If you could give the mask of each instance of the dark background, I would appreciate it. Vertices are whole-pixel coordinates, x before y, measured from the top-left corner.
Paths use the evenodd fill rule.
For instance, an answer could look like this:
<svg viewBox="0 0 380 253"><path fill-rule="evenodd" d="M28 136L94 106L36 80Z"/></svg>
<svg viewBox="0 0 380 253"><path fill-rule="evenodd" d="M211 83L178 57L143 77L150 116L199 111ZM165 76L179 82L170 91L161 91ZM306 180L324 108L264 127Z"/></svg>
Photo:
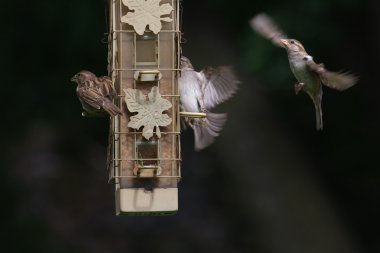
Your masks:
<svg viewBox="0 0 380 253"><path fill-rule="evenodd" d="M190 131L183 133L183 178L179 185L180 209L177 215L170 217L115 217L114 186L107 183L105 161L108 124L107 119L88 119L81 117L80 105L75 95L75 84L69 82L70 76L83 69L88 69L99 75L106 74L106 44L102 43L106 29L104 1L70 0L61 1L41 0L34 1L3 1L0 11L1 27L0 51L2 112L0 158L1 248L13 252L239 252L297 253L379 252L380 174L379 158L380 90L377 77L380 60L380 5L378 1L348 0L273 1L237 0L183 0L183 27L184 36L183 53L190 58L198 71L206 65L234 64L242 81L238 95L217 109L229 112L229 120L223 133L211 147L201 152L193 152L193 136ZM325 88L323 104L325 128L322 132L315 131L314 107L306 94L294 95L293 86L295 80L290 71L285 51L275 47L255 34L247 23L253 15L263 11L272 16L287 34L301 41L317 62L323 62L331 70L350 70L360 76L360 83L346 91L339 92Z"/></svg>

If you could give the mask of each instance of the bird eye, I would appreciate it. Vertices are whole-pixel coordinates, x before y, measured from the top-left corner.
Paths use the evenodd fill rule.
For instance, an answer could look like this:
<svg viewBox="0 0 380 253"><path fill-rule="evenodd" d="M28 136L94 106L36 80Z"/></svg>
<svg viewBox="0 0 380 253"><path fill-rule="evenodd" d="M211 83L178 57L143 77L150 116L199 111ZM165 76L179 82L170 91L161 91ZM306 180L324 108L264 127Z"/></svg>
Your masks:
<svg viewBox="0 0 380 253"><path fill-rule="evenodd" d="M306 61L308 60L308 57L304 57L303 60Z"/></svg>
<svg viewBox="0 0 380 253"><path fill-rule="evenodd" d="M296 42L293 40L291 40L290 43L293 44Z"/></svg>

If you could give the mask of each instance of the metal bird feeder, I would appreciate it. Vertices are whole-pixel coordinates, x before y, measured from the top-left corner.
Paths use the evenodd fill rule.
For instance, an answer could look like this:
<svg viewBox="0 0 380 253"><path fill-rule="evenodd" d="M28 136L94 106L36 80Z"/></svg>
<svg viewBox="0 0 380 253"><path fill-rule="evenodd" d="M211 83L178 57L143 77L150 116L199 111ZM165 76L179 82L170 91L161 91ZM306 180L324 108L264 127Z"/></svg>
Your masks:
<svg viewBox="0 0 380 253"><path fill-rule="evenodd" d="M114 102L123 111L122 115L115 116L111 119L108 161L109 181L115 183L116 215L167 215L176 213L178 209L178 190L177 185L181 177L180 136L180 114L178 85L180 50L180 34L179 17L180 5L179 0L111 0L109 8L109 39L108 70L117 93L117 97Z"/></svg>

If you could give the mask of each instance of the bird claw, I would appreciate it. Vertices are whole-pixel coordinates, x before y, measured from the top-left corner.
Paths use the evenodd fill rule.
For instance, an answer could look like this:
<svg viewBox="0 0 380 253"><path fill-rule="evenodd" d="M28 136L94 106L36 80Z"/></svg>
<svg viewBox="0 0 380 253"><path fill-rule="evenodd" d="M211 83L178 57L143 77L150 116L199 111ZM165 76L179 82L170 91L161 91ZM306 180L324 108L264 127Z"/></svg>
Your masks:
<svg viewBox="0 0 380 253"><path fill-rule="evenodd" d="M203 127L207 125L206 119L204 118L202 118L200 122L200 125Z"/></svg>
<svg viewBox="0 0 380 253"><path fill-rule="evenodd" d="M192 129L194 125L193 126L193 121L190 119L186 117L185 119L185 123L188 124Z"/></svg>
<svg viewBox="0 0 380 253"><path fill-rule="evenodd" d="M305 84L301 82L302 83L296 83L294 86L296 96L297 94L298 96L298 93L302 90L305 85Z"/></svg>

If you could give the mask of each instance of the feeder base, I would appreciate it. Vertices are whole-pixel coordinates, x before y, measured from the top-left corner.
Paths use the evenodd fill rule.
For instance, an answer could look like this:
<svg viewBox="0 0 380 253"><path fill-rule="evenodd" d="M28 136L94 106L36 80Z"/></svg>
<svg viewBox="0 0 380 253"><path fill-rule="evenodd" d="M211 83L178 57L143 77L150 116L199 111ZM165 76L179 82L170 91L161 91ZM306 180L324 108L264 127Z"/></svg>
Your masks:
<svg viewBox="0 0 380 253"><path fill-rule="evenodd" d="M122 189L118 188L120 189L116 189L115 195L116 201L116 215L139 216L153 216L172 215L176 213L178 209L178 188L155 188L151 191L147 191L146 189L142 188L126 188Z"/></svg>

